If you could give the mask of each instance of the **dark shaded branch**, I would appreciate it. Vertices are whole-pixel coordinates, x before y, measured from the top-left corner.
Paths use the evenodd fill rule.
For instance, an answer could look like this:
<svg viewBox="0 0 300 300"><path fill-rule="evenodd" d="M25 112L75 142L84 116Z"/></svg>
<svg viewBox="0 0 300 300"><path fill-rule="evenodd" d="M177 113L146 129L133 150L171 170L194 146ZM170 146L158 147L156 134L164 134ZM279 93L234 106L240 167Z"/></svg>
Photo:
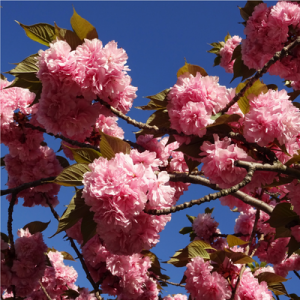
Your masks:
<svg viewBox="0 0 300 300"><path fill-rule="evenodd" d="M236 192L241 188L243 187L251 181L255 169L251 166L248 167L248 172L244 179L238 184L232 187L227 189L223 189L218 192L209 194L203 197L196 200L194 200L169 208L159 210L155 209L153 209L145 210L146 213L154 215L163 215L176 212L185 209L194 205L199 205L206 202L210 202L212 200L232 194Z"/></svg>
<svg viewBox="0 0 300 300"><path fill-rule="evenodd" d="M81 143L77 141L70 139L59 134L55 135L52 133L47 132L44 128L37 126L35 126L29 123L26 123L22 125L25 127L33 130L37 130L45 133L56 138L58 138L74 146L77 146L83 148L90 148L95 150L99 152L100 151L98 147L89 144L83 143Z"/></svg>
<svg viewBox="0 0 300 300"><path fill-rule="evenodd" d="M190 183L199 184L210 188L214 190L221 190L221 188L216 184L212 184L209 180L205 178L200 176L190 175L186 173L183 173L179 174L169 174L170 178L170 181L176 182L181 181L179 182ZM237 191L231 194L245 203L250 205L265 212L270 215L272 213L273 209L271 206L266 203L247 194L241 191Z"/></svg>
<svg viewBox="0 0 300 300"><path fill-rule="evenodd" d="M260 78L268 71L269 67L279 60L283 58L288 55L289 51L291 50L300 43L300 37L298 37L298 38L285 47L280 51L276 52L272 58L264 65L262 69L258 70L254 76L250 78L244 88L223 108L223 109L219 111L223 114L228 111L228 109L232 106L242 97L243 97L248 88L250 88L254 83L256 81Z"/></svg>
<svg viewBox="0 0 300 300"><path fill-rule="evenodd" d="M52 299L48 293L47 292L45 288L39 280L39 283L42 290L46 296L48 300L52 300Z"/></svg>
<svg viewBox="0 0 300 300"><path fill-rule="evenodd" d="M70 240L71 245L80 261L83 269L85 271L87 279L88 279L92 286L94 290L94 293L97 299L99 300L103 300L103 299L100 295L98 286L94 281L85 263L84 259L82 255L78 249L74 241L71 237L68 237L69 242ZM58 214L54 209L50 202L49 203L48 199L46 195L44 195L53 215L59 221L60 218Z"/></svg>
<svg viewBox="0 0 300 300"><path fill-rule="evenodd" d="M268 164L262 164L254 162L239 161L235 161L235 166L239 167L248 168L250 165L254 167L256 171L257 170L263 171L280 172L278 173L289 175L297 178L300 179L300 170L298 169L288 167L279 162L272 165Z"/></svg>
<svg viewBox="0 0 300 300"><path fill-rule="evenodd" d="M55 179L56 177L57 176L53 177L44 178L31 182L25 183L17 187L4 190L1 191L1 196L6 195L12 193L18 193L26 189L49 183Z"/></svg>
<svg viewBox="0 0 300 300"><path fill-rule="evenodd" d="M17 192L13 192L12 195L10 203L8 210L8 219L7 226L10 243L11 249L10 247L10 252L13 258L15 255L15 253L14 240L12 227L13 217L13 211L15 203L17 200Z"/></svg>
<svg viewBox="0 0 300 300"><path fill-rule="evenodd" d="M298 277L299 280L300 278L300 277L299 273L295 270L293 270L294 274Z"/></svg>

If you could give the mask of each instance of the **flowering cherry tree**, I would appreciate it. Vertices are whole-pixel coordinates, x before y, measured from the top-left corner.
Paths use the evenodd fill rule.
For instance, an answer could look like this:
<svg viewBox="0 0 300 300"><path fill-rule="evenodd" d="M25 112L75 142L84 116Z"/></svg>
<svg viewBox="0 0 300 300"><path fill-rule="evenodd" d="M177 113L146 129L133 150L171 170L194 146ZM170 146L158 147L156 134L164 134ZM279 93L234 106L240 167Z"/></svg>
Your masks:
<svg viewBox="0 0 300 300"><path fill-rule="evenodd" d="M136 108L154 111L145 123L125 115L132 107L138 89L131 84L126 52L114 41L103 44L93 26L74 11L71 21L73 31L43 23L28 26L20 23L29 38L49 47L26 58L7 73L16 76L12 83L2 75L0 83L1 123L1 141L10 151L1 161L8 174L7 190L1 190L9 202L7 232L1 234L1 299L50 300L70 299L83 300L105 299L104 293L122 300L162 299L161 288L169 284L183 287L182 294L165 296L163 300L188 300L212 300L271 300L283 295L293 299L300 299L296 294L289 294L284 285L289 271L300 272L300 117L299 104L295 100L300 93L300 6L298 2L281 2L269 7L261 1L249 1L240 11L244 21L246 39L227 34L225 41L212 43L209 52L216 54L215 62L236 78L242 77L242 82L229 89L219 84L219 78L208 74L202 67L188 63L179 69L173 86L151 96L148 104ZM161 267L159 259L151 250L160 241L160 234L175 212L218 199L225 206L239 214L231 234L222 234L213 215L213 209L206 208L204 213L197 216L187 216L192 225L181 228L180 234L190 234L190 243L181 250L169 249L171 258L166 262L176 267L185 267L181 283L173 283ZM19 229L16 237L12 227L14 207L20 198L24 199L23 206L30 207L41 205L49 208L58 224L56 234L64 232L74 250L91 285L90 289L76 286L77 273L74 268L65 264L64 260L74 258L68 253L47 247L42 233L49 223L34 221ZM205 196L182 204L176 203L191 184L209 187L214 191ZM59 204L58 193L62 185L75 189L75 194L63 214L59 215L54 208ZM285 85L294 89L291 93L273 84L267 85L260 78L268 72L283 78ZM119 118L137 127L136 141L124 140L124 132L117 122ZM64 156L58 156L44 141L44 133L59 139Z"/></svg>

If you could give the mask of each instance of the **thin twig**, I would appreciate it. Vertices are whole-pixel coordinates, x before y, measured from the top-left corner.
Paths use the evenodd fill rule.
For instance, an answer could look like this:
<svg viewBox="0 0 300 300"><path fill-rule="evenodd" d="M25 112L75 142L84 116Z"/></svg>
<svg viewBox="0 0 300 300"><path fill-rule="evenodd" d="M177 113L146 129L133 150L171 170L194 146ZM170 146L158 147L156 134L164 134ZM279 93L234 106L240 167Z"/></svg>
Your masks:
<svg viewBox="0 0 300 300"><path fill-rule="evenodd" d="M48 205L54 217L55 217L59 222L60 218L58 214L53 207L48 198L46 194L44 193L43 195L46 201L46 202Z"/></svg>
<svg viewBox="0 0 300 300"><path fill-rule="evenodd" d="M52 300L52 299L48 293L47 292L45 288L39 280L39 283L42 290L46 296L48 300Z"/></svg>
<svg viewBox="0 0 300 300"><path fill-rule="evenodd" d="M249 256L250 246L255 235L256 229L260 214L260 210L257 210L256 213L255 220L252 231L249 241L249 243L246 248L245 250L245 254ZM235 286L231 297L232 300L234 299L239 287L244 272L246 267L246 264L244 264L241 269ZM254 255L255 251L251 254L251 258Z"/></svg>
<svg viewBox="0 0 300 300"><path fill-rule="evenodd" d="M160 278L159 277L159 281L160 281L176 286L185 287L185 285L178 283L174 283L164 279Z"/></svg>
<svg viewBox="0 0 300 300"><path fill-rule="evenodd" d="M12 227L13 217L13 211L15 203L17 200L17 192L13 192L12 195L10 203L8 210L8 219L7 226L10 243L11 249L10 247L10 252L13 258L15 255L15 253L14 240Z"/></svg>
<svg viewBox="0 0 300 300"><path fill-rule="evenodd" d="M206 178L200 176L190 175L186 173L181 173L179 174L169 174L170 178L170 181L177 182L181 181L179 182L198 184L208 187L214 190L221 190L221 189L217 184L213 184ZM273 209L271 206L266 203L247 194L239 190L234 193L231 194L243 202L254 207L263 211L270 215L272 213Z"/></svg>
<svg viewBox="0 0 300 300"><path fill-rule="evenodd" d="M223 114L228 111L228 109L236 103L240 98L244 96L245 93L254 83L256 81L260 78L268 71L269 67L279 60L285 57L289 52L291 50L300 43L300 37L296 37L298 38L285 47L280 51L276 52L272 58L264 65L262 69L258 70L256 74L248 80L248 81L244 87L223 109L219 111Z"/></svg>
<svg viewBox="0 0 300 300"><path fill-rule="evenodd" d="M69 242L70 240L71 245L80 261L83 269L84 269L87 278L90 282L94 290L95 295L98 300L103 300L103 299L100 295L99 290L97 285L94 281L85 263L84 259L82 255L78 249L74 241L71 237L68 237ZM57 220L59 221L59 216L51 204L48 200L45 194L46 201L50 208L52 213Z"/></svg>
<svg viewBox="0 0 300 300"><path fill-rule="evenodd" d="M68 138L62 135L58 134L56 135L52 133L48 132L43 128L38 126L35 126L29 123L26 123L22 125L25 127L33 130L37 130L45 133L56 138L58 138L72 145L77 146L84 148L90 148L95 150L99 152L100 151L98 147L88 144L79 142Z"/></svg>
<svg viewBox="0 0 300 300"><path fill-rule="evenodd" d="M4 190L0 191L1 192L1 196L12 193L18 193L26 189L49 183L55 179L56 177L57 176L53 177L44 178L31 182L25 183L17 187Z"/></svg>
<svg viewBox="0 0 300 300"><path fill-rule="evenodd" d="M293 270L294 274L298 277L299 280L300 278L300 277L299 273L295 270Z"/></svg>
<svg viewBox="0 0 300 300"><path fill-rule="evenodd" d="M199 205L206 202L210 202L212 200L232 194L236 192L241 188L248 184L251 180L255 170L253 167L249 166L247 174L243 180L238 184L232 187L227 189L223 189L218 192L209 194L201 198L175 206L168 208L159 210L155 209L153 209L145 210L146 213L154 215L163 215L176 212L185 209L194 205Z"/></svg>

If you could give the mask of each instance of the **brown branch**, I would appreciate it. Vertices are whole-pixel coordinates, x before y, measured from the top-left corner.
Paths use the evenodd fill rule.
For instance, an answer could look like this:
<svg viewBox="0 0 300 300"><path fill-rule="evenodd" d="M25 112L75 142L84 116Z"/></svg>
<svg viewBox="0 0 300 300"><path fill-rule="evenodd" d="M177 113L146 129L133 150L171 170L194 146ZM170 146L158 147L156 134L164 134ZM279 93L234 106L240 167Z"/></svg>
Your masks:
<svg viewBox="0 0 300 300"><path fill-rule="evenodd" d="M52 299L48 293L47 292L45 288L39 280L39 283L42 290L46 296L48 300L52 300Z"/></svg>
<svg viewBox="0 0 300 300"><path fill-rule="evenodd" d="M55 135L53 133L47 132L44 128L37 126L35 126L29 123L26 123L22 125L25 127L33 130L37 130L41 132L45 133L56 138L58 138L74 146L78 146L84 148L90 148L95 150L99 152L100 151L98 147L88 144L79 142L68 138L64 136L59 134Z"/></svg>
<svg viewBox="0 0 300 300"><path fill-rule="evenodd" d="M300 277L299 273L295 270L293 270L294 274L298 277L299 280L300 278Z"/></svg>
<svg viewBox="0 0 300 300"><path fill-rule="evenodd" d="M12 195L10 203L8 210L8 219L7 226L10 243L11 249L10 247L10 252L12 256L12 259L15 255L15 253L14 240L12 227L13 217L13 211L15 203L17 200L17 192L13 192Z"/></svg>
<svg viewBox="0 0 300 300"><path fill-rule="evenodd" d="M69 242L70 240L71 245L80 261L83 269L85 271L87 279L88 279L92 286L94 290L94 293L97 299L99 300L103 300L103 299L100 295L99 290L97 285L94 281L85 263L84 259L82 255L78 249L74 241L71 237L68 237ZM46 195L43 196L46 198L46 201L50 208L52 213L57 220L59 221L59 216L51 204L48 200Z"/></svg>
<svg viewBox="0 0 300 300"><path fill-rule="evenodd" d="M149 125L142 122L139 122L127 116L110 105L101 99L97 97L97 101L107 108L112 111L115 115L124 120L129 124L139 128L147 130L148 133L158 133L167 134L171 135L174 134L182 136L182 135L187 136L182 133L178 133L176 130L169 128L160 128L154 125L154 126Z"/></svg>
<svg viewBox="0 0 300 300"><path fill-rule="evenodd" d="M178 174L169 174L170 178L170 181L176 182L181 181L179 182L190 183L199 184L210 188L214 190L221 190L221 189L217 184L213 184L207 179L203 177L199 176L190 175L185 173L182 173ZM237 191L231 194L245 203L250 205L265 212L270 215L272 213L273 209L271 206L266 203L247 194L241 191Z"/></svg>
<svg viewBox="0 0 300 300"><path fill-rule="evenodd" d="M240 161L235 161L235 166L246 168L248 168L250 165L254 167L256 171L257 170L263 171L280 172L278 173L289 175L294 177L300 179L300 170L298 169L288 167L279 162L272 165L268 164L263 164L254 162Z"/></svg>
<svg viewBox="0 0 300 300"><path fill-rule="evenodd" d="M219 111L223 114L228 111L228 109L232 106L242 97L243 97L248 88L250 88L254 83L256 81L260 78L268 71L269 67L279 60L283 58L288 55L289 51L291 50L300 43L300 37L296 37L298 38L285 47L280 51L276 52L272 58L264 65L262 69L258 70L256 74L248 80L248 81L244 88L237 94L235 96L223 109Z"/></svg>
<svg viewBox="0 0 300 300"><path fill-rule="evenodd" d="M160 278L159 277L159 281L160 281L176 286L185 287L185 285L178 283L174 283L164 279Z"/></svg>
<svg viewBox="0 0 300 300"><path fill-rule="evenodd" d="M52 181L56 178L56 176L54 177L43 178L32 182L25 183L17 187L4 190L0 191L1 192L1 196L12 193L16 193L16 194L24 190L29 188L34 187L41 185L46 184Z"/></svg>
<svg viewBox="0 0 300 300"><path fill-rule="evenodd" d="M199 205L206 202L210 202L212 200L232 194L236 192L241 188L248 184L251 180L255 169L251 166L248 167L248 172L244 179L238 184L233 186L233 187L227 189L223 189L218 192L209 194L203 197L196 200L191 200L190 202L186 202L182 204L168 208L159 210L155 209L153 209L145 210L145 214L146 213L154 215L163 215L176 212L193 206L194 205Z"/></svg>

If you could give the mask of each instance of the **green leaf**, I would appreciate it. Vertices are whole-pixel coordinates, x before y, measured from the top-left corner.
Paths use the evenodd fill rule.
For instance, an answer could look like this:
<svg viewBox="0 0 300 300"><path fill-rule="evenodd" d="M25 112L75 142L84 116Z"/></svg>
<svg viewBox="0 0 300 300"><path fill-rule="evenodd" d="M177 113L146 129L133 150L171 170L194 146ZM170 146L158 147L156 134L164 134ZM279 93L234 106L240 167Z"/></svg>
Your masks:
<svg viewBox="0 0 300 300"><path fill-rule="evenodd" d="M9 237L5 234L1 232L1 238L4 242L9 243Z"/></svg>
<svg viewBox="0 0 300 300"><path fill-rule="evenodd" d="M231 35L228 33L225 37L224 41L227 42L227 40L231 38Z"/></svg>
<svg viewBox="0 0 300 300"><path fill-rule="evenodd" d="M55 26L54 27L56 37L60 40L63 40L67 42L70 46L72 50L75 50L77 47L78 46L82 44L82 41L77 35L74 31L69 30L58 27L56 23L54 21Z"/></svg>
<svg viewBox="0 0 300 300"><path fill-rule="evenodd" d="M208 128L220 125L227 124L233 122L237 122L241 117L241 116L237 114L227 115L229 114L225 114L218 117L213 124L208 125L206 128Z"/></svg>
<svg viewBox="0 0 300 300"><path fill-rule="evenodd" d="M190 158L186 155L184 155L184 159L189 169L189 173L190 173L196 169L199 164L200 166L201 162L197 160L194 160Z"/></svg>
<svg viewBox="0 0 300 300"><path fill-rule="evenodd" d="M150 116L146 122L146 124L153 126L156 126L162 128L169 128L170 126L170 117L169 119L168 111L164 109L161 109L157 110ZM152 132L145 129L143 129L135 133L137 138L139 135L143 135ZM152 136L156 137L160 137L164 135L164 133L156 133Z"/></svg>
<svg viewBox="0 0 300 300"><path fill-rule="evenodd" d="M214 209L215 208L211 208L211 209L207 207L206 209L205 207L205 212L206 214L210 214L213 213Z"/></svg>
<svg viewBox="0 0 300 300"><path fill-rule="evenodd" d="M300 243L293 237L295 236L291 236L290 240L287 246L288 248L288 257L289 257L300 248Z"/></svg>
<svg viewBox="0 0 300 300"><path fill-rule="evenodd" d="M285 165L289 167L291 165L295 163L299 163L300 161L300 150L297 150L298 154L296 154L298 155L294 154L293 157L286 162Z"/></svg>
<svg viewBox="0 0 300 300"><path fill-rule="evenodd" d="M28 26L20 23L21 22L16 21L25 31L26 35L31 39L37 42L47 46L56 38L54 27L50 24L42 23L37 24Z"/></svg>
<svg viewBox="0 0 300 300"><path fill-rule="evenodd" d="M178 232L183 235L184 235L189 233L193 231L192 227L184 227Z"/></svg>
<svg viewBox="0 0 300 300"><path fill-rule="evenodd" d="M38 59L39 55L36 53L37 54L33 54L27 57L19 63L17 63L15 68L5 73L7 73L16 76L21 74L25 74L32 73L35 75L38 71L39 69L37 65L38 63ZM36 80L38 80L36 76Z"/></svg>
<svg viewBox="0 0 300 300"><path fill-rule="evenodd" d="M252 94L253 94L256 96L257 96L263 92L264 93L266 93L268 90L267 86L264 84L259 80L258 80L254 82L254 83L251 87L247 89L243 96L238 100L238 104L242 112L245 114L249 112L250 108L248 96ZM236 94L237 94L244 88L248 81L241 83L237 86L236 90Z"/></svg>
<svg viewBox="0 0 300 300"><path fill-rule="evenodd" d="M277 227L276 230L275 239L285 237L290 237L291 235L291 231L290 229L283 226L281 227Z"/></svg>
<svg viewBox="0 0 300 300"><path fill-rule="evenodd" d="M245 264L254 262L254 259L253 259L249 256L245 254L244 253L231 251L230 249L225 249L226 256L231 259L234 264Z"/></svg>
<svg viewBox="0 0 300 300"><path fill-rule="evenodd" d="M282 227L283 227L290 223L294 221L298 221L299 220L299 216L293 211L290 203L278 203L274 208L271 214L270 219L265 223L269 223L271 227L275 228Z"/></svg>
<svg viewBox="0 0 300 300"><path fill-rule="evenodd" d="M108 159L108 160L112 159L115 155L116 153L120 153L121 152L125 154L129 154L131 149L130 145L126 142L119 138L108 135L107 135L100 130L99 130L101 135L100 148L101 153L103 157Z"/></svg>
<svg viewBox="0 0 300 300"><path fill-rule="evenodd" d="M95 159L97 159L102 156L101 153L93 149L89 148L73 148L65 144L62 145L65 147L66 147L71 150L72 153L75 161L78 163L88 164L92 163Z"/></svg>
<svg viewBox="0 0 300 300"><path fill-rule="evenodd" d="M241 57L242 56L241 49L241 45L238 45L234 50L232 56L231 61L235 60L237 57Z"/></svg>
<svg viewBox="0 0 300 300"><path fill-rule="evenodd" d="M62 254L63 258L67 260L76 261L72 256L72 255L67 252L63 251L59 252Z"/></svg>
<svg viewBox="0 0 300 300"><path fill-rule="evenodd" d="M83 176L86 172L90 172L90 169L87 164L75 164L66 168L55 178L53 182L60 185L67 186L78 186L82 185Z"/></svg>
<svg viewBox="0 0 300 300"><path fill-rule="evenodd" d="M223 250L220 250L210 253L210 260L214 261L215 262L220 265L224 262L226 256L226 252Z"/></svg>
<svg viewBox="0 0 300 300"><path fill-rule="evenodd" d="M195 216L186 215L188 219L191 223L192 225L193 223L196 218Z"/></svg>
<svg viewBox="0 0 300 300"><path fill-rule="evenodd" d="M88 215L90 207L86 205L84 200L82 197L82 189L78 190L77 190L75 195L74 196L71 200L65 211L59 221L58 228L55 234L50 237L52 237L63 231L67 230L68 229L74 225L81 219L86 215Z"/></svg>
<svg viewBox="0 0 300 300"><path fill-rule="evenodd" d="M79 38L82 40L86 38L92 40L90 39L98 38L98 35L96 30L94 26L88 22L88 21L76 13L74 6L73 8L73 14L70 20L70 21L72 28Z"/></svg>
<svg viewBox="0 0 300 300"><path fill-rule="evenodd" d="M231 82L235 79L239 77L242 77L242 81L249 77L250 77L255 74L256 70L254 69L249 69L244 63L240 55L235 60L233 67L233 72L234 74L232 79Z"/></svg>
<svg viewBox="0 0 300 300"><path fill-rule="evenodd" d="M94 220L94 212L90 211L86 213L82 220L81 227L81 232L83 239L82 247L96 234L96 229L97 225L95 221Z"/></svg>
<svg viewBox="0 0 300 300"><path fill-rule="evenodd" d="M140 106L136 107L136 108L144 110L152 110L165 109L168 103L168 101L167 96L170 90L171 89L166 89L154 95L145 97L151 100L150 101L147 105L143 106Z"/></svg>
<svg viewBox="0 0 300 300"><path fill-rule="evenodd" d="M248 241L244 241L241 239L233 235L228 235L226 239L227 239L227 242L230 248L236 246L244 245L249 243Z"/></svg>
<svg viewBox="0 0 300 300"><path fill-rule="evenodd" d="M179 77L185 73L187 73L191 74L195 77L198 71L202 76L206 76L208 75L204 68L203 68L199 66L190 64L185 61L185 65L179 69L177 73L177 77Z"/></svg>
<svg viewBox="0 0 300 300"><path fill-rule="evenodd" d="M259 5L259 4L264 2L262 1L254 1L250 0L252 1L247 1L246 5L243 8L239 7L240 11L240 13L242 17L246 22L248 19L252 14L254 10L255 6Z"/></svg>
<svg viewBox="0 0 300 300"><path fill-rule="evenodd" d="M221 62L221 58L222 58L219 54L216 58L215 56L214 63L213 67L214 66L216 66L220 64Z"/></svg>
<svg viewBox="0 0 300 300"><path fill-rule="evenodd" d="M48 226L50 222L50 221L46 223L39 221L33 221L35 222L31 222L27 224L23 227L24 231L27 227L28 229L31 234L35 234L35 233L44 231Z"/></svg>
<svg viewBox="0 0 300 300"><path fill-rule="evenodd" d="M169 258L171 259L166 262L166 263L174 265L176 267L182 267L186 266L187 263L189 263L188 252L188 250L186 246L184 249L181 249L175 253L173 257Z"/></svg>
<svg viewBox="0 0 300 300"><path fill-rule="evenodd" d="M265 272L261 273L257 276L256 276L260 284L263 281L267 282L268 285L273 283L284 282L289 280L285 278L274 273L270 272Z"/></svg>
<svg viewBox="0 0 300 300"><path fill-rule="evenodd" d="M69 166L70 165L67 159L64 157L56 155L56 158L62 167L65 168Z"/></svg>
<svg viewBox="0 0 300 300"><path fill-rule="evenodd" d="M288 296L288 294L286 290L284 285L280 282L276 283L272 283L268 285L269 290L270 290L276 295L284 295Z"/></svg>

